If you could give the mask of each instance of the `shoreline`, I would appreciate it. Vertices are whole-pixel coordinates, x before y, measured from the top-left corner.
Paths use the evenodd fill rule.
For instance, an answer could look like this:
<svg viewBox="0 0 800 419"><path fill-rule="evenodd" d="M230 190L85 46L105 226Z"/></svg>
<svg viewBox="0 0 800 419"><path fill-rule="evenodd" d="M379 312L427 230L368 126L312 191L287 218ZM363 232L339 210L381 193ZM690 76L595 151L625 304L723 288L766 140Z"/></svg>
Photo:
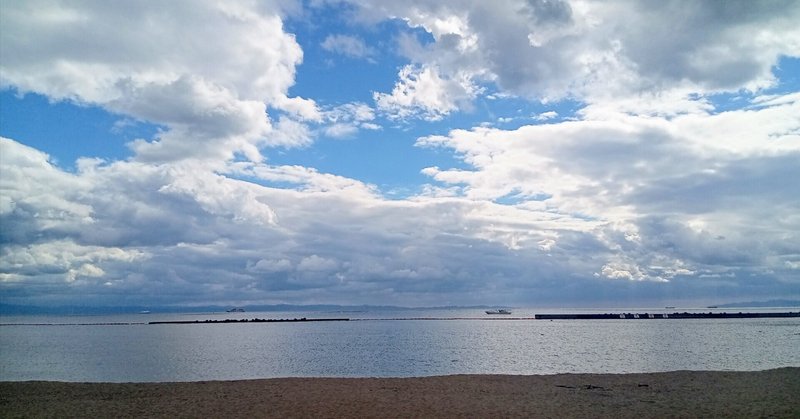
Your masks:
<svg viewBox="0 0 800 419"><path fill-rule="evenodd" d="M210 381L162 383L75 383L42 381L0 382L0 417L338 417L665 417L800 417L800 366L761 371L685 371L619 374L497 375L457 375L410 378L278 378L230 381Z"/></svg>

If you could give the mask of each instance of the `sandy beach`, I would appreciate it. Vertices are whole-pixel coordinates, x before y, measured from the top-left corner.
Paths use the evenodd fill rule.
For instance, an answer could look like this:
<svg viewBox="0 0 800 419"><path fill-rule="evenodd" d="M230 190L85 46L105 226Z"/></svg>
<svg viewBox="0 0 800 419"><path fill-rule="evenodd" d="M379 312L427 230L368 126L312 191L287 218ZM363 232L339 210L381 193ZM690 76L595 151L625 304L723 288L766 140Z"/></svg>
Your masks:
<svg viewBox="0 0 800 419"><path fill-rule="evenodd" d="M0 382L0 417L28 417L315 417L660 417L800 417L800 367L755 372L695 372L687 371L640 374L573 374L542 376L469 375L415 378L286 378L257 380L175 383L104 383Z"/></svg>

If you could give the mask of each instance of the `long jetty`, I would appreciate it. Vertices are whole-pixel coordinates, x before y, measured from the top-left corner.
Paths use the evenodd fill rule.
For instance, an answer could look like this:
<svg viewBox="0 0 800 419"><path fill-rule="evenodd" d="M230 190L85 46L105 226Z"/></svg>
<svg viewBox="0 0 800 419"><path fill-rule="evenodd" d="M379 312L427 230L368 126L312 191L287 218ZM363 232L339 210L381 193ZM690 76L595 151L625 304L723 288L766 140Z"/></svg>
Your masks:
<svg viewBox="0 0 800 419"><path fill-rule="evenodd" d="M800 318L800 312L677 312L672 313L570 313L548 314L536 314L529 317L432 317L382 318L358 318L352 320L363 321L394 321L427 320L590 320L647 319L732 319L755 318ZM350 321L350 318L304 318L280 319L263 319L259 318L247 319L182 320L168 321L151 321L146 324L227 324L250 323L276 323L299 322L323 322Z"/></svg>
<svg viewBox="0 0 800 419"><path fill-rule="evenodd" d="M310 319L303 317L304 318L281 319L263 319L259 318L247 319L233 319L211 320L194 320L172 321L153 321L147 323L149 324L213 324L244 323L274 323L297 322L320 322L343 321L349 321L349 318L322 318Z"/></svg>
<svg viewBox="0 0 800 419"><path fill-rule="evenodd" d="M178 320L139 322L55 323L0 323L0 327L5 326L112 326L182 324L231 324L254 323L285 323L318 322L367 321L440 321L452 320L505 321L558 320L607 320L674 319L738 319L800 318L800 312L698 312L646 313L576 313L536 314L523 317L501 316L471 317L421 317L387 318L292 318L264 319L260 318L191 320Z"/></svg>

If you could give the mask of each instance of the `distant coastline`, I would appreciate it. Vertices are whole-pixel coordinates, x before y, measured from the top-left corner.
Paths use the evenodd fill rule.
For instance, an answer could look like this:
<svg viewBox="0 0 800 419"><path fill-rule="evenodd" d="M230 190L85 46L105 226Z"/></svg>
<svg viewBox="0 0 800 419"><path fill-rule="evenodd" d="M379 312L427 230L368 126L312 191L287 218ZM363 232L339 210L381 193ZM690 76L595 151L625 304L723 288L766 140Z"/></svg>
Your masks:
<svg viewBox="0 0 800 419"><path fill-rule="evenodd" d="M138 305L124 306L76 306L72 305L56 306L47 306L0 304L0 315L106 315L143 313L180 314L203 313L220 313L229 311L232 305L174 306L142 306ZM354 313L370 311L389 311L465 309L483 310L497 307L494 305L459 305L424 307L413 307L389 305L352 305L318 304L310 305L276 304L274 305L242 305L236 307L249 312L297 312L301 311L341 313ZM800 308L800 300L769 300L767 301L757 301L716 304L703 307L696 307L696 309L757 308ZM678 305L677 308L670 306L669 310L685 308ZM547 311L545 306L541 311ZM570 309L566 305L563 309Z"/></svg>
<svg viewBox="0 0 800 419"><path fill-rule="evenodd" d="M734 303L718 304L715 305L715 308L760 308L773 307L777 308L784 307L800 307L800 300L771 300L767 301L755 301Z"/></svg>
<svg viewBox="0 0 800 419"><path fill-rule="evenodd" d="M174 306L140 306L136 305L126 306L75 306L71 305L57 306L44 306L0 304L0 315L101 315L130 314L146 312L153 314L157 313L168 314L215 313L229 312L231 305ZM279 304L275 305L242 305L236 307L249 312L313 311L346 312L357 312L369 310L404 310L413 308L384 305L300 305Z"/></svg>
<svg viewBox="0 0 800 419"><path fill-rule="evenodd" d="M0 303L0 315L100 315L133 314L146 312L150 314L178 314L221 313L230 312L232 305L173 306L104 306L100 307L90 306L75 306L71 305L57 306L14 305ZM492 305L463 305L420 307L414 307L390 305L352 305L318 304L305 305L301 304L275 304L273 305L237 305L236 308L245 312L299 312L303 311L314 312L347 313L357 313L371 311L390 311L469 309L483 310L496 307Z"/></svg>

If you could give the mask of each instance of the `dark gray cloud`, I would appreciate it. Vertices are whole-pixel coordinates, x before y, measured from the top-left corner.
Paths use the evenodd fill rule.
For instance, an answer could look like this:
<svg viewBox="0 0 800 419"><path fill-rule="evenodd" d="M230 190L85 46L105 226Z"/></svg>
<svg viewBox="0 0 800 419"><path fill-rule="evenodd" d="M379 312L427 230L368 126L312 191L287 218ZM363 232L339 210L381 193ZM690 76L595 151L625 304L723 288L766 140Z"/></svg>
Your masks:
<svg viewBox="0 0 800 419"><path fill-rule="evenodd" d="M655 182L640 190L628 198L640 208L647 212L662 211L669 209L678 209L685 214L700 214L710 212L720 208L736 208L737 212L745 210L753 211L752 216L765 217L794 208L800 208L800 184L789 180L800 178L800 152L790 152L784 155L772 156L754 156L750 158L734 158L730 160L717 159L712 161L696 162L695 166L715 167L715 169L694 173L685 173ZM753 201L764 204L759 206L752 205Z"/></svg>
<svg viewBox="0 0 800 419"><path fill-rule="evenodd" d="M557 24L563 24L571 22L572 18L572 9L570 5L567 1L557 0L529 0L527 3L527 8L532 18L536 24L546 25Z"/></svg>

